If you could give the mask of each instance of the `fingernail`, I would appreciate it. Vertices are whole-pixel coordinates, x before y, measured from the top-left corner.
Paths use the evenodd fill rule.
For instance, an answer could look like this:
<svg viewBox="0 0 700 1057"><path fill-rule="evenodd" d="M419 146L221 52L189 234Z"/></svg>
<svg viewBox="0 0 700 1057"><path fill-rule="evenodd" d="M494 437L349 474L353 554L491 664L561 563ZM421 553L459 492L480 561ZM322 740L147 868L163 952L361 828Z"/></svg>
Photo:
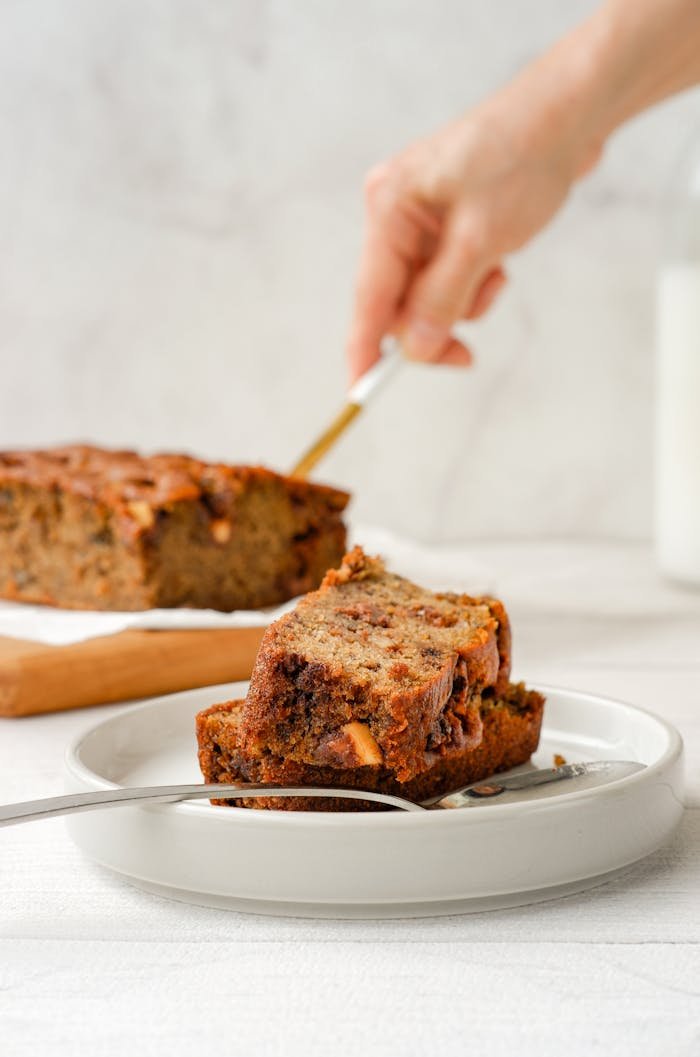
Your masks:
<svg viewBox="0 0 700 1057"><path fill-rule="evenodd" d="M451 337L449 329L426 319L413 319L400 339L405 354L409 359L418 360L433 360L439 355L445 344Z"/></svg>

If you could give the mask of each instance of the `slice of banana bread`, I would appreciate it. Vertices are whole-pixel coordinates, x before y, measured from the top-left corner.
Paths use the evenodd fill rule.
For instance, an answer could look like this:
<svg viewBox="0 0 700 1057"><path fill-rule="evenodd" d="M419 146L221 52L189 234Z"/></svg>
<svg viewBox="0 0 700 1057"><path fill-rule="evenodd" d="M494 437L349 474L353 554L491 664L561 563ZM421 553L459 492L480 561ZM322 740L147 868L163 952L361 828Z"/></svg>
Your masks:
<svg viewBox="0 0 700 1057"><path fill-rule="evenodd" d="M406 783L397 782L394 772L380 765L371 764L352 768L337 768L310 765L268 754L257 757L248 757L240 744L244 702L233 701L213 706L197 715L196 724L200 767L207 783L247 782L351 787L402 796L417 802L444 795L455 789L526 762L538 746L544 701L539 693L528 689L522 684L509 684L500 697L484 699L479 708L483 736L477 747L463 747L444 754L429 753L426 770ZM356 811L382 808L370 801L320 799L311 797L280 798L268 797L234 801L216 800L212 803L247 807L298 810Z"/></svg>
<svg viewBox="0 0 700 1057"><path fill-rule="evenodd" d="M273 605L316 587L327 569L339 562L345 547L345 528L341 515L350 497L345 492L278 475L264 468L206 463L184 455L141 456L131 451L110 451L88 446L72 446L43 451L0 452L0 597L72 608L127 610L182 606L229 610Z"/></svg>
<svg viewBox="0 0 700 1057"><path fill-rule="evenodd" d="M347 769L379 766L403 784L430 768L435 755L476 748L482 739L481 693L502 694L507 686L510 668L510 631L504 605L493 599L427 591L386 570L380 559L367 557L358 546L344 558L341 567L328 573L319 590L304 597L293 611L271 625L264 634L243 711L240 742L248 760L271 755L314 766Z"/></svg>

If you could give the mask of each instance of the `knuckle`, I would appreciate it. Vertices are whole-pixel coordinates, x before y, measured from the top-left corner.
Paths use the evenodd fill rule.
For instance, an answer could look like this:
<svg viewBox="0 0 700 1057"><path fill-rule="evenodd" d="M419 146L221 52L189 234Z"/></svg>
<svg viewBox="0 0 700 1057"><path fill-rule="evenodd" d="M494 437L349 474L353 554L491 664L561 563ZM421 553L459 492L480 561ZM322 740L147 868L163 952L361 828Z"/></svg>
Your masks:
<svg viewBox="0 0 700 1057"><path fill-rule="evenodd" d="M365 178L364 186L365 202L370 210L382 209L393 204L398 200L402 183L402 168L400 163L394 159L380 164L370 169Z"/></svg>
<svg viewBox="0 0 700 1057"><path fill-rule="evenodd" d="M387 184L389 175L389 167L388 163L382 163L371 168L365 177L364 186L365 199L370 204L374 203L379 194L383 191Z"/></svg>

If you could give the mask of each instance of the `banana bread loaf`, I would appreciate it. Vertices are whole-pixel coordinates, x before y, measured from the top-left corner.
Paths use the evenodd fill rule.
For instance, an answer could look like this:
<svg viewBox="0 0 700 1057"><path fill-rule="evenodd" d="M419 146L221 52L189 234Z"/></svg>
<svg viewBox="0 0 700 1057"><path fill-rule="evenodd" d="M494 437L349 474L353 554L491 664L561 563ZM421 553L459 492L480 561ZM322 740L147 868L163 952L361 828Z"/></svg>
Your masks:
<svg viewBox="0 0 700 1057"><path fill-rule="evenodd" d="M244 702L236 701L215 705L200 713L196 721L200 768L207 783L247 782L351 787L402 796L417 802L444 795L453 790L528 761L538 744L544 701L539 693L526 689L523 684L509 684L499 697L484 698L479 706L482 734L479 744L443 754L428 754L426 769L405 783L397 781L395 773L378 763L351 768L336 768L310 765L271 754L249 757L240 745ZM212 803L247 807L298 810L352 811L383 808L372 802L306 797L282 798L272 796L231 801L216 800Z"/></svg>
<svg viewBox="0 0 700 1057"><path fill-rule="evenodd" d="M350 496L341 491L281 476L263 468L205 463L185 455L164 454L144 457L130 451L110 451L79 445L35 452L0 452L0 597L72 608L123 610L184 606L229 610L273 605L316 587L327 569L338 563L345 549L345 529L341 516Z"/></svg>
<svg viewBox="0 0 700 1057"><path fill-rule="evenodd" d="M367 557L359 547L346 555L340 568L327 574L319 590L304 597L293 610L269 627L263 637L241 718L240 743L247 761L274 757L316 767L328 767L345 771L373 767L400 783L407 783L434 766L435 757L476 750L483 738L482 698L503 696L507 688L510 669L510 630L504 606L494 599L428 591L386 571L380 559Z"/></svg>

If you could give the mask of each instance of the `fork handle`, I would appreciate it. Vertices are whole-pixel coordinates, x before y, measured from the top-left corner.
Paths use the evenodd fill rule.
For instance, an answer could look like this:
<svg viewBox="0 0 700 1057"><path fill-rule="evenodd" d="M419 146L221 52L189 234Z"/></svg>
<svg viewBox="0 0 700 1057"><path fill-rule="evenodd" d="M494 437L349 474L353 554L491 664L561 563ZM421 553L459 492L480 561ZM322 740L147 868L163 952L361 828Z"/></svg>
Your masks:
<svg viewBox="0 0 700 1057"><path fill-rule="evenodd" d="M285 797L306 796L366 800L409 811L424 811L422 807L400 797L357 789L302 786L277 786L269 784L198 784L128 788L119 788L70 794L0 806L0 827L84 811L146 803L163 803L194 799L222 798L231 799L255 798L272 795Z"/></svg>

